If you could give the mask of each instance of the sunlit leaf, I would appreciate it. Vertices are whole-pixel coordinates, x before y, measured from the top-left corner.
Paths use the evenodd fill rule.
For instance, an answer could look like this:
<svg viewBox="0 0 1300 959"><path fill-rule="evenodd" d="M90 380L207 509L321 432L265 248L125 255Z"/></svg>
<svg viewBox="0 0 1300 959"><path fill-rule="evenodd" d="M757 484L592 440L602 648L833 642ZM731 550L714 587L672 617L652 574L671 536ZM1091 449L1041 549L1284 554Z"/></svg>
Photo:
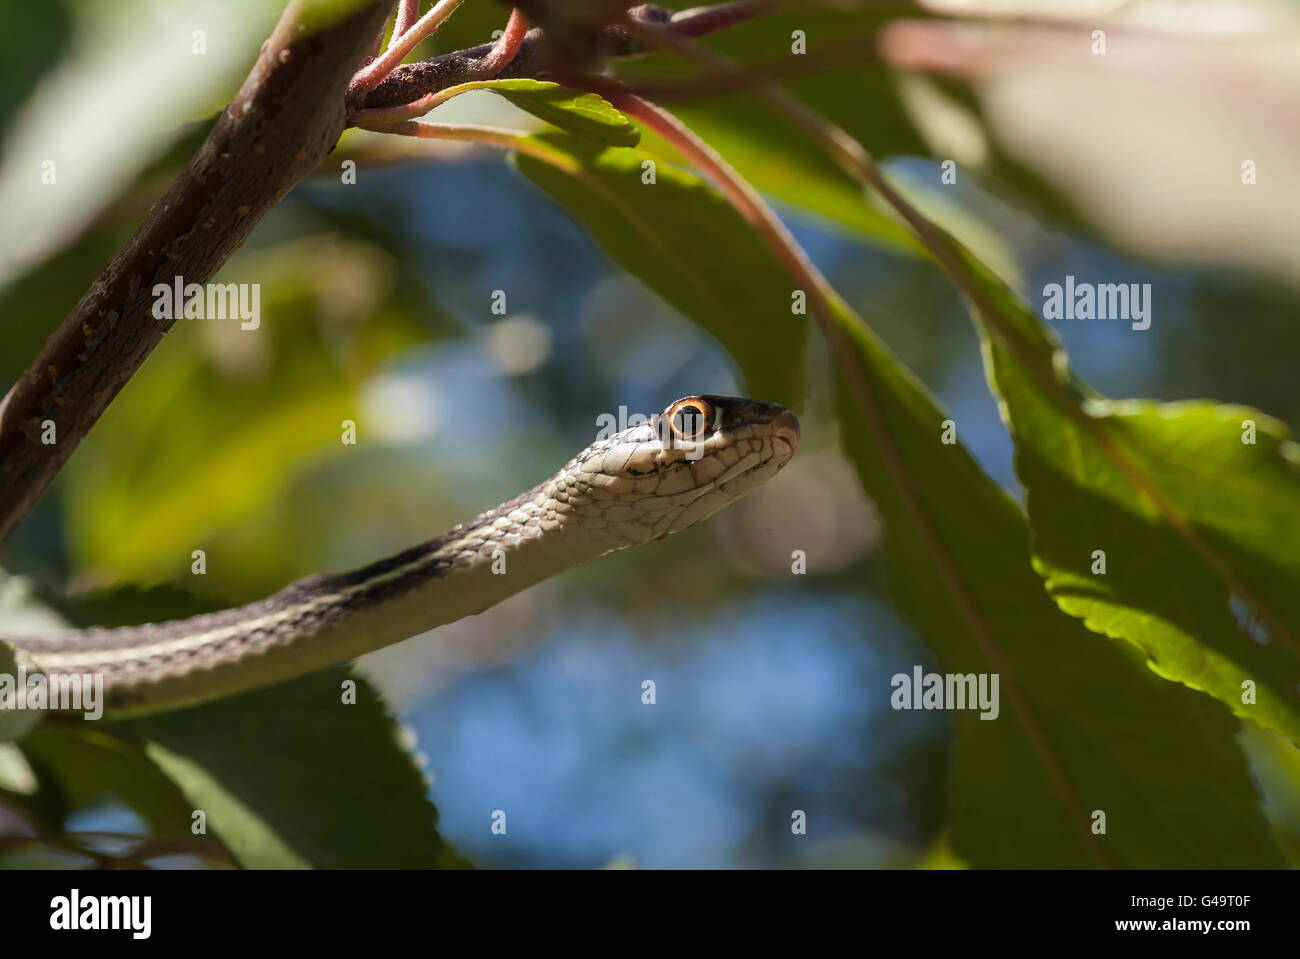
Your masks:
<svg viewBox="0 0 1300 959"><path fill-rule="evenodd" d="M1017 443L1017 470L1027 489L1036 565L1058 605L1099 632L1135 642L1159 674L1215 696L1237 713L1300 741L1300 515L1300 450L1281 423L1255 410L1205 402L1162 403L1100 400L1072 376L1053 337L1026 305L1001 286L974 272L1010 341L1002 337L988 317L982 322L990 375Z"/></svg>
<svg viewBox="0 0 1300 959"><path fill-rule="evenodd" d="M521 109L570 133L609 146L635 146L640 138L640 131L627 117L598 95L565 88L554 82L518 78L472 82L455 87L457 91L485 89L502 96Z"/></svg>
<svg viewBox="0 0 1300 959"><path fill-rule="evenodd" d="M179 787L189 802L206 813L208 827L246 868L280 868L392 866L454 866L465 865L436 832L436 810L426 797L427 786L410 753L398 743L398 730L373 688L340 666L304 678L186 710L112 724L111 732L141 741L144 751ZM344 682L356 682L355 703L344 703Z"/></svg>
<svg viewBox="0 0 1300 959"><path fill-rule="evenodd" d="M1264 803L1264 810L1273 826L1278 843L1286 853L1293 866L1300 865L1300 798L1294 785L1300 781L1300 750L1286 737L1252 724L1243 724L1240 741L1251 763L1252 774L1258 784Z"/></svg>
<svg viewBox="0 0 1300 959"><path fill-rule="evenodd" d="M1221 866L1276 865L1281 862L1234 738L1236 724L1220 706L1152 675L1135 650L1100 637L1057 610L1029 564L1029 530L1021 510L984 474L961 445L940 442L946 415L856 318L843 311L840 324L850 351L838 385L843 442L885 521L893 592L949 673L999 673L1001 710L996 720L981 720L979 711L955 710L955 752L950 784L953 853L976 866ZM1105 834L1094 833L1098 811L1105 814Z"/></svg>

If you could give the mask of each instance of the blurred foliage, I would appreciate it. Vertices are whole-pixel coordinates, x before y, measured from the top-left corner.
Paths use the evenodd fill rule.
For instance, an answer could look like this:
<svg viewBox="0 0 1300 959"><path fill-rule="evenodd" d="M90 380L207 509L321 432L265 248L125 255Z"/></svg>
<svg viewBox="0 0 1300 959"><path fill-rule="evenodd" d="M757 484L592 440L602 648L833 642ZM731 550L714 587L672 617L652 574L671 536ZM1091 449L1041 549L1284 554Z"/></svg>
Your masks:
<svg viewBox="0 0 1300 959"><path fill-rule="evenodd" d="M259 568L255 556L277 564L275 544L290 532L261 526L261 542L229 538L310 460L328 453L347 454L340 444L345 421L358 419L356 389L394 353L426 337L429 331L411 305L391 293L399 274L391 260L372 247L325 238L282 243L257 255L255 267L236 257L215 282L240 282L243 276L256 276L265 294L261 307L264 329L243 331L237 318L214 322L181 320L157 350L153 361L126 387L78 453L78 468L69 472L64 504L77 536L68 544L82 568L110 570L113 579L152 582L187 569L194 549L241 556L238 574L253 588L285 567ZM167 428L166 423L186 423L184 431Z"/></svg>
<svg viewBox="0 0 1300 959"><path fill-rule="evenodd" d="M650 156L634 149L597 149L582 141L549 137L543 141L549 149L560 151L582 171L574 177L525 153L515 156L515 165L577 216L620 265L645 282L672 305L713 333L735 358L754 393L799 410L804 392L805 307L796 313L791 284L770 250L751 232L731 206L697 176L671 167L658 168ZM721 249L728 250L724 274L709 253ZM654 203L642 201L651 188Z"/></svg>
<svg viewBox="0 0 1300 959"><path fill-rule="evenodd" d="M211 114L233 94L261 40L274 24L280 7L269 0L193 0L184 7L150 0L65 4L54 2L71 21L63 44L49 36L20 5L10 4L0 14L0 35L20 46L32 35L36 44L12 58L28 70L18 87L33 85L30 96L8 119L0 161L0 205L6 212L0 223L0 288L76 242L91 221L162 151L174 142L188 123ZM141 21L152 24L146 32L136 28ZM39 65L29 61L32 52L40 57Z"/></svg>
<svg viewBox="0 0 1300 959"><path fill-rule="evenodd" d="M36 87L46 65L57 60L67 45L70 37L70 18L64 3L51 2L35 4L14 4L6 7L4 24L6 36L22 38L22 43L4 46L0 62L0 152L4 149L7 134L14 116Z"/></svg>

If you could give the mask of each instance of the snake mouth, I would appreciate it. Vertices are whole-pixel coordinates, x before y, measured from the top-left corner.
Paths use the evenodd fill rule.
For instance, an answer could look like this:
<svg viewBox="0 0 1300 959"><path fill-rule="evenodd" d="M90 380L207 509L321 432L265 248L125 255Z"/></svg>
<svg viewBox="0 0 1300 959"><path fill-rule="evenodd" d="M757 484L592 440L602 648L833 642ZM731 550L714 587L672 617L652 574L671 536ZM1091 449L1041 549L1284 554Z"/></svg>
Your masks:
<svg viewBox="0 0 1300 959"><path fill-rule="evenodd" d="M792 457L799 443L801 432L800 424L795 414L788 410L784 410L772 423L774 443L779 441L787 446L786 458Z"/></svg>

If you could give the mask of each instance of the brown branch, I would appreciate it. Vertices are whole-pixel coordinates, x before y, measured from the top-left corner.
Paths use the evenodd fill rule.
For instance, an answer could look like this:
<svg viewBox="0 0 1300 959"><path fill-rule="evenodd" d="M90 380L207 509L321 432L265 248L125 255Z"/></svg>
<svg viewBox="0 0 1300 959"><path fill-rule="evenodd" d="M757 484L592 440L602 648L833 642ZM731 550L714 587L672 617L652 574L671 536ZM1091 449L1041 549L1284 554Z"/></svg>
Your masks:
<svg viewBox="0 0 1300 959"><path fill-rule="evenodd" d="M349 12L326 24L305 29L305 22L321 15L301 0L292 0L238 92L190 162L126 244L102 272L0 404L0 543L29 510L110 402L174 323L152 317L155 283L206 283L283 195L320 164L345 128L345 93L353 73L362 65L395 0L358 0ZM45 421L54 423L55 443L42 442Z"/></svg>
<svg viewBox="0 0 1300 959"><path fill-rule="evenodd" d="M495 77L507 66L517 53L528 30L528 19L518 8L513 8L506 27L490 52L476 61L474 80L487 80ZM361 109L351 119L352 124L367 129L380 129L385 121L397 122L416 118L428 112L437 105L440 93L430 93L409 104L393 108ZM455 92L455 88L450 88L444 95L449 96Z"/></svg>
<svg viewBox="0 0 1300 959"><path fill-rule="evenodd" d="M392 108L413 102L429 94L479 78L482 60L491 53L495 44L485 44L398 67L384 80L362 96L354 96L349 104L353 113L365 109ZM701 37L739 24L774 11L779 6L765 0L739 0L675 13L650 3L628 10L628 17L633 23L654 25L680 39ZM535 77L546 72L550 64L542 29L532 29L525 36L513 58L496 76L503 78ZM600 32L600 54L604 59L636 56L654 51L621 24L610 24Z"/></svg>

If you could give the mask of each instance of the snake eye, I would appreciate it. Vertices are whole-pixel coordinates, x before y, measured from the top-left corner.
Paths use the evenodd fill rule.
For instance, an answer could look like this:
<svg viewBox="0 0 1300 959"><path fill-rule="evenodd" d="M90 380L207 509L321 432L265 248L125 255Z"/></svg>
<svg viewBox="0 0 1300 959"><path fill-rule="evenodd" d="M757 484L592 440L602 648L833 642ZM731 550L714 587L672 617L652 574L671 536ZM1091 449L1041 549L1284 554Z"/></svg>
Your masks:
<svg viewBox="0 0 1300 959"><path fill-rule="evenodd" d="M680 400L668 410L668 419L673 432L682 439L690 441L698 440L707 432L713 417L713 410L710 404L702 399L697 397Z"/></svg>

